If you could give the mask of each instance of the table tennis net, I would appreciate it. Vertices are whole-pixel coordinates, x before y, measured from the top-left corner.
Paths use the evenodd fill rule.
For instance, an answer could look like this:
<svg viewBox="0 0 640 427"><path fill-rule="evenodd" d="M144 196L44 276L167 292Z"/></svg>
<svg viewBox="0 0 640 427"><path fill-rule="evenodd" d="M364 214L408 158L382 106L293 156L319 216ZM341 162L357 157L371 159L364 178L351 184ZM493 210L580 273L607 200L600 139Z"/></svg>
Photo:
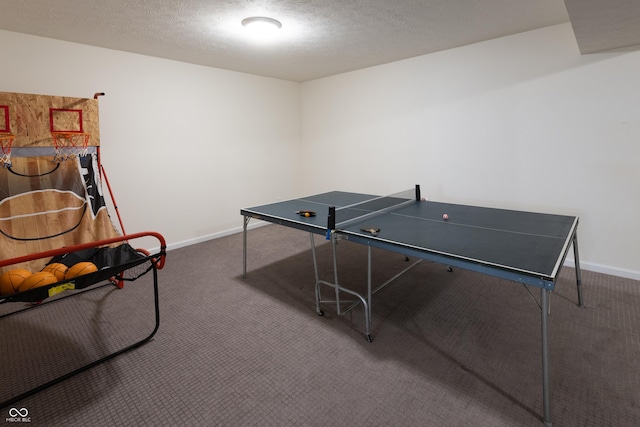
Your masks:
<svg viewBox="0 0 640 427"><path fill-rule="evenodd" d="M412 189L384 196L376 196L364 201L341 207L336 207L335 212L335 228L342 228L346 226L366 219L395 209L403 206L416 200L416 189Z"/></svg>

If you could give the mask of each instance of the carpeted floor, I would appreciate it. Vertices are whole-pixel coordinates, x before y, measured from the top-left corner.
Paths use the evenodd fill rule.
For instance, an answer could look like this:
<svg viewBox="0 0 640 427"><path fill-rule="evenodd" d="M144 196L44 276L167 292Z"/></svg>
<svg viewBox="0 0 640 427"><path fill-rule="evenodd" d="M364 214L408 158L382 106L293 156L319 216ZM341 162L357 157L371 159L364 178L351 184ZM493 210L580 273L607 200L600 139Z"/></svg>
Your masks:
<svg viewBox="0 0 640 427"><path fill-rule="evenodd" d="M165 269L160 271L160 330L149 343L1 410L0 422L11 423L9 410L27 408L31 426L328 426L543 426L540 339L540 310L522 285L458 269L448 273L445 266L423 262L373 297L372 344L365 340L363 315L360 306L340 317L332 304L323 304L324 316L315 314L313 266L307 233L272 225L249 231L249 275L242 279L242 234L238 234L169 252ZM556 292L551 294L550 345L551 416L554 426L640 426L640 282L582 271L585 308L577 307L574 270L564 267ZM147 335L154 325L151 275L118 289L107 287L0 319L0 402L110 351ZM339 244L341 283L357 287L366 283L366 249L342 240ZM374 280L379 284L408 265L403 256L374 250ZM317 236L319 265L324 279L331 279L330 247ZM0 306L0 314L22 308L14 303Z"/></svg>

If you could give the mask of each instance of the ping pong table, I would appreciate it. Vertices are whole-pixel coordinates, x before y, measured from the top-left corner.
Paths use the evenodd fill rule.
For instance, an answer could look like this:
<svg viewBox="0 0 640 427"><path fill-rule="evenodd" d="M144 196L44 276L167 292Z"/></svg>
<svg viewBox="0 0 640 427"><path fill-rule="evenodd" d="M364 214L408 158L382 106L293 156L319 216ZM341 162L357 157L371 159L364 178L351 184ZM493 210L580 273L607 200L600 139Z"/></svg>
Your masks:
<svg viewBox="0 0 640 427"><path fill-rule="evenodd" d="M335 191L240 210L244 217L243 234L243 276L247 277L247 232L250 219L257 219L309 232L315 273L316 312L322 316L321 303L326 302L336 303L337 313L341 314L340 292L344 292L356 298L356 305L362 304L365 320L365 335L368 341L372 341L370 329L372 315L371 302L374 293L423 260L438 262L451 267L458 267L504 279L541 289L539 301L534 298L541 312L541 328L544 423L550 427L548 335L549 298L569 251L573 246L577 288L578 306L583 307L577 236L578 217L437 202L423 199L420 194L420 188L417 184L414 189L394 195L385 196ZM340 238L368 246L368 279L366 296L340 285L337 264L336 241ZM418 261L375 289L372 286L372 247L415 257ZM317 266L314 234L321 234L331 241L333 257L333 282L320 280ZM321 286L329 286L335 290L335 300L323 300L320 290Z"/></svg>

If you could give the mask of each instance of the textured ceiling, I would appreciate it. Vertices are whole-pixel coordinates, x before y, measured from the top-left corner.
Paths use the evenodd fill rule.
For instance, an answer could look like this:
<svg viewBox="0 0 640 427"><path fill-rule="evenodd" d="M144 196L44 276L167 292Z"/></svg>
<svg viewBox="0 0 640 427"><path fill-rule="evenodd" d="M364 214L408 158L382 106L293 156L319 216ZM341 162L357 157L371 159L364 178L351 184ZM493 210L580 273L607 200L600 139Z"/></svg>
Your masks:
<svg viewBox="0 0 640 427"><path fill-rule="evenodd" d="M565 0L566 6L570 16L573 28L581 53L586 54L624 48L636 50L640 49L640 0Z"/></svg>
<svg viewBox="0 0 640 427"><path fill-rule="evenodd" d="M587 49L599 49L597 41L589 40L592 25L601 26L595 11L609 11L614 3L627 3L625 18L633 6L638 10L639 0L566 0L571 9L568 14L564 0L235 0L1 0L0 5L0 29L227 69L300 82L452 48L566 22L571 15L575 33L584 38ZM257 43L247 38L240 23L243 18L257 15L270 16L281 21L283 25L277 40L267 43Z"/></svg>

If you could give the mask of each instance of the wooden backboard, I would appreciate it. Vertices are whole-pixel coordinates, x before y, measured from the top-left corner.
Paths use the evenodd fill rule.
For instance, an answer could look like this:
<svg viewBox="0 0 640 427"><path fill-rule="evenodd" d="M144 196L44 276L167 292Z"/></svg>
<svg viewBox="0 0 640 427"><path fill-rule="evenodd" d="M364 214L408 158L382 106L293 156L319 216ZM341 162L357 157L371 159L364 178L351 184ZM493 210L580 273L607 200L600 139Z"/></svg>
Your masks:
<svg viewBox="0 0 640 427"><path fill-rule="evenodd" d="M52 131L77 132L90 133L89 146L100 146L98 100L91 98L79 98L4 92L0 92L0 133L10 133L14 135L13 147L53 147Z"/></svg>

